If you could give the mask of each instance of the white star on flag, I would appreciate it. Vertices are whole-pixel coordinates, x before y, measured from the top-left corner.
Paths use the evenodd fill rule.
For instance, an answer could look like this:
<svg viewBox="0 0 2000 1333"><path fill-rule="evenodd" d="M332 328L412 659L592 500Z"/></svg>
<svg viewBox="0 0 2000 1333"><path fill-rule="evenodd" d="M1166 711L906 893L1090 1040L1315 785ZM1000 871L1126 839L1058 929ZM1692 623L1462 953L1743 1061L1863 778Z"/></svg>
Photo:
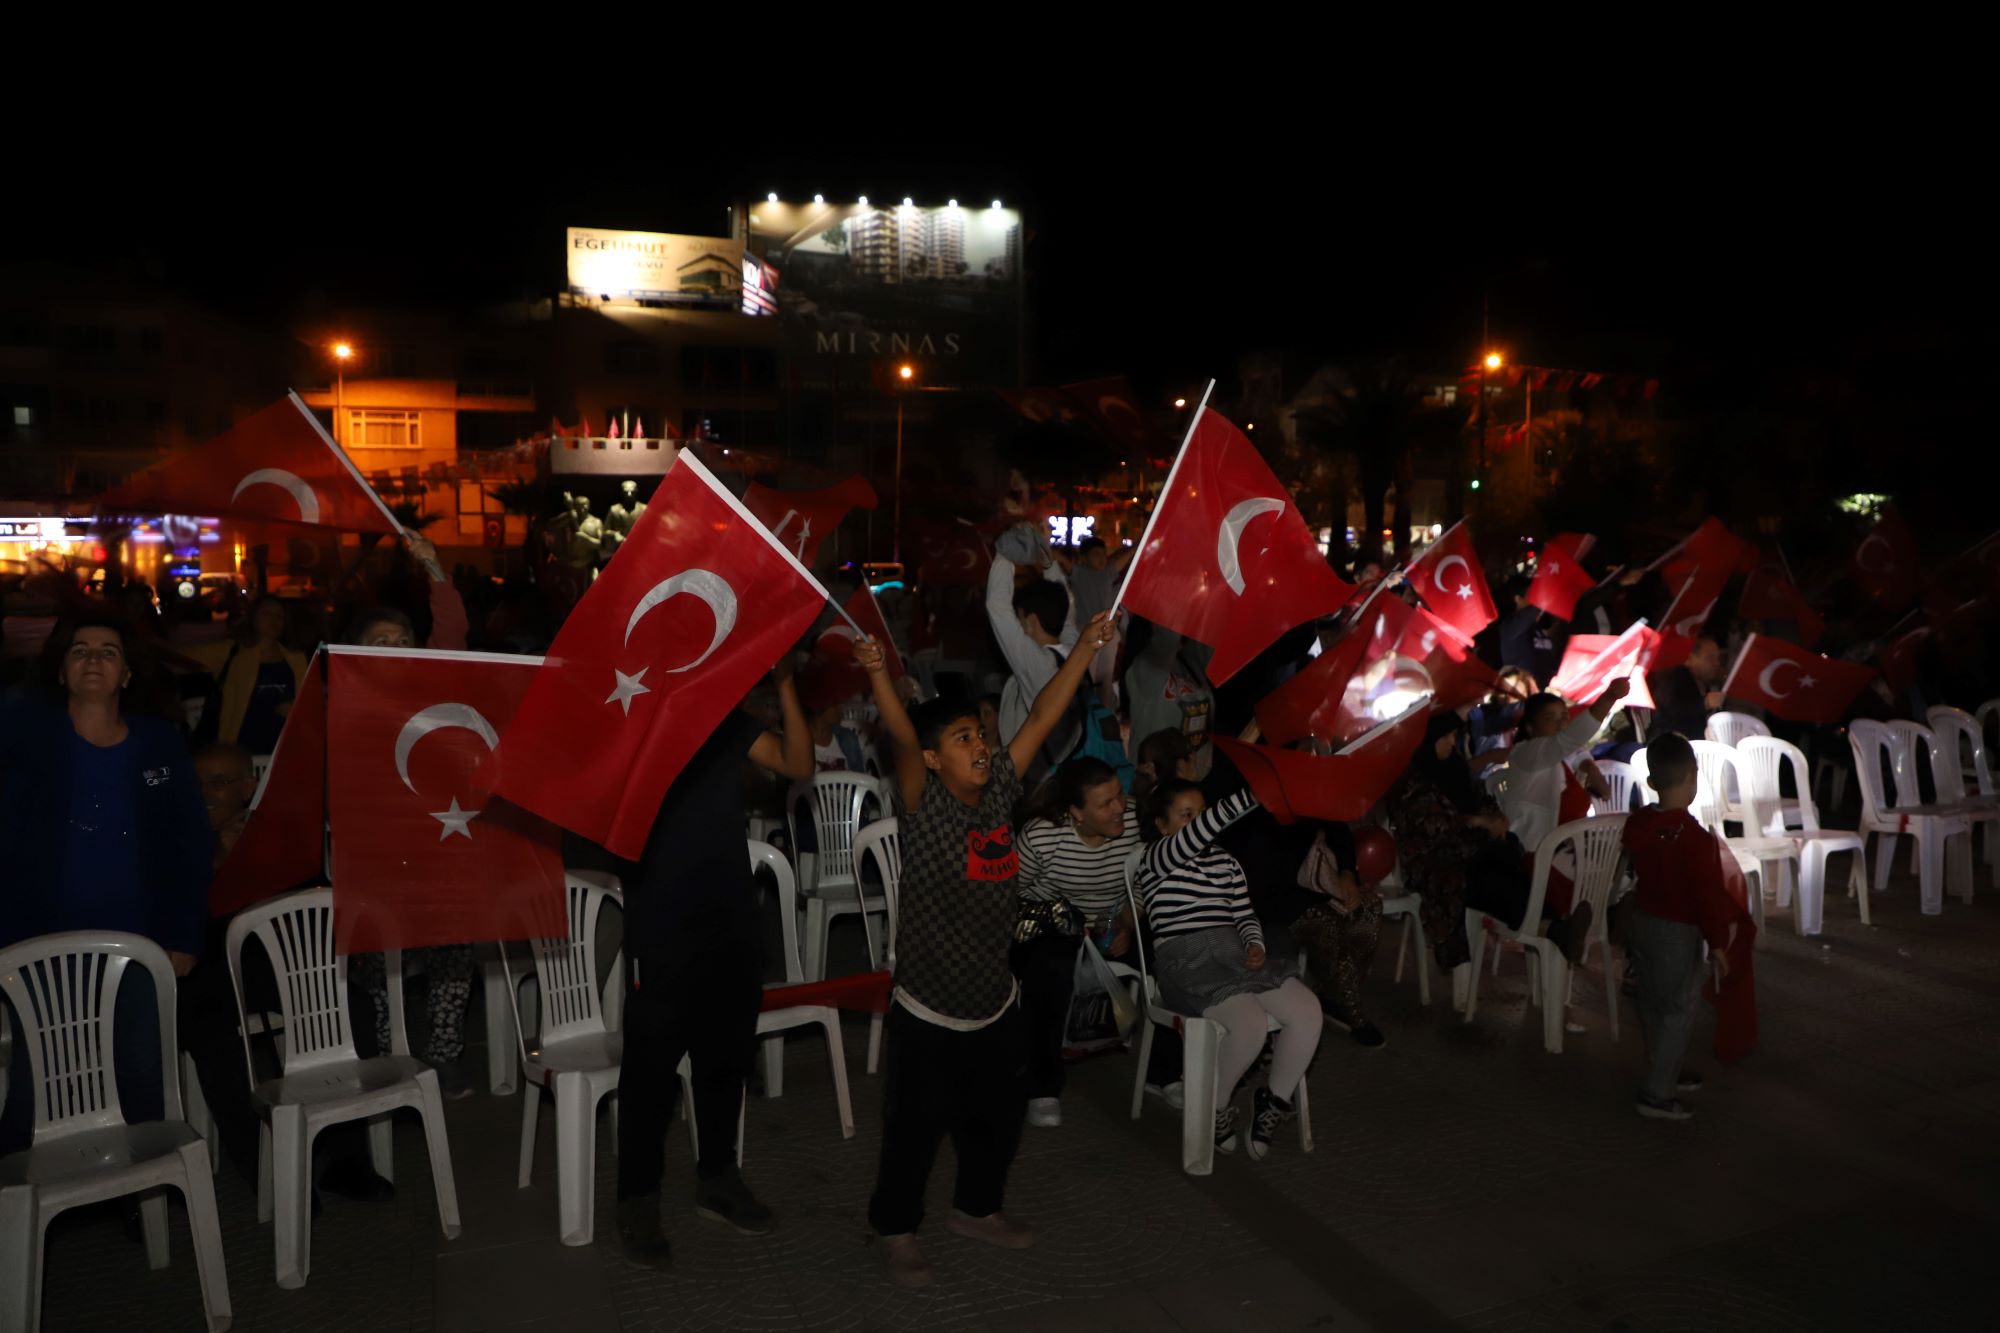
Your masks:
<svg viewBox="0 0 2000 1333"><path fill-rule="evenodd" d="M647 669L643 667L638 671L630 675L614 669L616 683L613 692L606 698L605 703L618 702L625 714L629 715L631 700L638 695L651 692L650 688L643 685L642 681Z"/></svg>
<svg viewBox="0 0 2000 1333"><path fill-rule="evenodd" d="M439 820L442 826L440 837L441 842L454 834L462 835L470 840L469 822L480 815L481 811L477 810L467 811L463 810L454 796L448 812L431 812L431 817Z"/></svg>
<svg viewBox="0 0 2000 1333"><path fill-rule="evenodd" d="M1804 689L1811 689L1815 683L1815 678L1808 674L1803 674L1799 679L1797 688Z"/></svg>
<svg viewBox="0 0 2000 1333"><path fill-rule="evenodd" d="M1473 596L1469 582L1465 582L1458 586L1455 590L1455 595L1462 600L1469 599Z"/></svg>

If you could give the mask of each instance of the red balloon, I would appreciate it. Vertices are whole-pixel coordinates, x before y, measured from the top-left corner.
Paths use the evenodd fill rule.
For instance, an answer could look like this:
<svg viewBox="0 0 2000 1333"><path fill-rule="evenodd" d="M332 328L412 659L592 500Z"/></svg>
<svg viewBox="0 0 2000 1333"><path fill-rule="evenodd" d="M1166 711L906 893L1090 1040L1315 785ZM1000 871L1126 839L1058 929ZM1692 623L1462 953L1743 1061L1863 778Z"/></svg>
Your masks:
<svg viewBox="0 0 2000 1333"><path fill-rule="evenodd" d="M1373 885L1387 877L1397 865L1397 849L1394 836L1386 829L1377 825L1365 825L1354 828L1352 833L1354 846L1357 878L1364 884Z"/></svg>

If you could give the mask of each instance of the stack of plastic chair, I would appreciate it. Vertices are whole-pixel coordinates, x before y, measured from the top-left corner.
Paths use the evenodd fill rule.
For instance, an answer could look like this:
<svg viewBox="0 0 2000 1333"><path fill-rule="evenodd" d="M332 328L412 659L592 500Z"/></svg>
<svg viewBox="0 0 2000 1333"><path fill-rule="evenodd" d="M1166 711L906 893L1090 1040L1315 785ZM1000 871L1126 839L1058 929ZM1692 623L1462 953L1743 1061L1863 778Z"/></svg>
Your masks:
<svg viewBox="0 0 2000 1333"><path fill-rule="evenodd" d="M1713 741L1691 741L1699 771L1697 794L1690 812L1707 830L1722 838L1748 880L1754 876L1755 887L1749 891L1749 907L1758 928L1756 946L1762 948L1765 941L1765 891L1774 890L1780 907L1791 904L1800 852L1799 845L1788 837L1766 833L1762 810L1745 788L1736 751ZM1740 795L1732 814L1725 794L1732 780ZM1742 823L1743 833L1730 837L1725 822L1733 819Z"/></svg>
<svg viewBox="0 0 2000 1333"><path fill-rule="evenodd" d="M1974 821L1975 829L1982 829L1986 858L1995 887L2000 887L2000 789L1996 787L1979 723L1970 715L1953 707L1937 706L1927 710L1936 744L1932 751L1935 782L1939 803L1960 803Z"/></svg>
<svg viewBox="0 0 2000 1333"><path fill-rule="evenodd" d="M1952 859L1952 877L1959 882L1961 896L1969 901L1972 893L1970 847L1972 821L1960 806L1921 803L1914 756L1886 724L1857 719L1848 729L1862 801L1859 829L1863 836L1878 835L1873 888L1880 893L1885 887L1898 836L1915 836L1921 912L1926 915L1941 915L1946 871L1946 847L1956 839L1963 839ZM1881 771L1886 757L1893 788L1885 788Z"/></svg>
<svg viewBox="0 0 2000 1333"><path fill-rule="evenodd" d="M1735 749L1746 739L1771 736L1766 723L1746 714L1722 711L1711 715L1705 727L1705 739ZM1736 774L1726 776L1725 817L1728 821L1741 823L1745 820ZM1788 799L1784 804L1783 812L1787 818L1795 817L1797 813Z"/></svg>
<svg viewBox="0 0 2000 1333"><path fill-rule="evenodd" d="M1182 1133L1183 1169L1188 1175L1212 1175L1215 1151L1214 1120L1218 1098L1219 1054L1223 1025L1200 1016L1180 1014L1165 1007L1147 964L1143 933L1136 924L1143 922L1133 883L1144 851L1135 851L1124 866L1127 901L1134 918L1145 1018L1134 1075L1130 1118L1140 1119L1145 1095L1145 1080L1156 1026L1178 1031L1183 1039L1183 1082ZM1296 1096L1301 1149L1309 1153L1314 1149L1306 1079L1302 1074ZM1267 1030L1277 1030L1276 1021L1267 1017Z"/></svg>
<svg viewBox="0 0 2000 1333"><path fill-rule="evenodd" d="M1764 834L1790 838L1800 849L1800 867L1793 916L1796 933L1805 936L1821 934L1827 861L1833 853L1852 852L1849 870L1850 893L1858 898L1861 923L1871 924L1868 881L1865 862L1866 837L1860 832L1822 828L1809 784L1807 759L1799 749L1788 742L1770 737L1749 737L1736 747L1740 777L1758 808ZM1799 795L1797 801L1778 802L1781 771L1788 767Z"/></svg>
<svg viewBox="0 0 2000 1333"><path fill-rule="evenodd" d="M232 1319L223 1248L206 1143L181 1117L174 974L164 952L149 940L118 932L68 932L30 939L0 951L0 990L23 1028L35 1117L32 1147L0 1159L0 1329L31 1330L40 1327L43 1236L51 1219L70 1208L143 1192L139 1208L149 1267L158 1271L169 1264L168 1202L161 1186L179 1189L187 1209L209 1329L227 1330ZM126 1123L113 1061L113 1025L118 989L135 963L152 985L157 1006L165 1120Z"/></svg>
<svg viewBox="0 0 2000 1333"><path fill-rule="evenodd" d="M1636 791L1643 786L1643 780L1636 775L1631 765L1616 760L1599 760L1595 764L1610 788L1610 795L1605 798L1592 798L1593 813L1601 816L1626 814L1630 812Z"/></svg>
<svg viewBox="0 0 2000 1333"><path fill-rule="evenodd" d="M853 847L869 804L882 813L886 805L880 781L866 773L830 772L816 775L793 786L786 800L793 849L802 847L796 826L798 805L807 804L812 821L818 850L799 854L800 892L805 901L804 967L807 980L824 980L827 948L832 919L840 915L885 911L882 899L864 901L854 869ZM871 966L880 966L880 959L871 957Z"/></svg>
<svg viewBox="0 0 2000 1333"><path fill-rule="evenodd" d="M1993 824L2000 819L2000 802L1967 797L1961 758L1956 747L1924 724L1911 721L1893 721L1885 724L1892 744L1899 797L1905 790L1903 772L1919 773L1925 765L1932 777L1937 806L1956 811L1966 822L1968 833L1962 842L1951 843L1946 850L1948 879L1960 889L1963 900L1970 904L1974 892L1973 835L1985 824L1989 843L1994 835ZM1912 853L1912 868L1920 870L1919 853ZM1913 779L1909 787L1919 796L1922 790Z"/></svg>
<svg viewBox="0 0 2000 1333"><path fill-rule="evenodd" d="M896 963L897 900L900 877L900 841L898 820L889 818L869 823L856 838L853 855L858 880L863 867L873 863L884 891L885 909L885 933L880 949L881 967L893 974ZM871 1015L866 1070L871 1075L877 1072L883 1033L884 1016ZM867 913L862 913L864 930L868 931L871 958L877 957L877 947Z"/></svg>
<svg viewBox="0 0 2000 1333"><path fill-rule="evenodd" d="M756 1032L763 1042L767 1099L782 1096L783 1064L783 1032L803 1026L821 1026L826 1036L843 1139L852 1137L855 1132L838 1010L828 1005L801 1004L765 1010L758 1015ZM783 855L770 845L753 841L747 844L751 868L768 870L776 879L784 950L785 985L800 985L806 980L799 957L796 912L796 885L792 870Z"/></svg>
<svg viewBox="0 0 2000 1333"><path fill-rule="evenodd" d="M241 1023L243 1016L242 952L252 935L261 942L276 976L286 1034L280 1077L257 1084L245 1036L246 1067L251 1069L253 1102L260 1115L259 1222L275 1220L276 1275L280 1287L303 1287L310 1272L310 1185L312 1141L323 1128L354 1120L368 1120L371 1156L377 1173L393 1180L389 1113L404 1107L417 1110L424 1124L442 1231L454 1239L461 1229L441 1096L434 1069L409 1055L403 1020L403 992L400 951L384 954L394 1053L367 1059L356 1056L347 1004L346 957L336 954L332 890L318 889L283 896L241 911L229 924L226 950Z"/></svg>
<svg viewBox="0 0 2000 1333"><path fill-rule="evenodd" d="M1578 901L1592 900L1599 924L1603 921L1622 846L1624 816L1603 816L1568 822L1550 831L1536 850L1528 903L1519 928L1470 908L1466 914L1470 951L1470 977L1464 999L1464 1022L1472 1022L1476 1013L1480 965L1489 932L1497 944L1518 943L1529 959L1532 1001L1542 1010L1544 1048L1553 1055L1562 1053L1569 980L1567 959L1543 932L1542 911L1554 858L1565 847L1573 848L1576 865L1573 880ZM1607 976L1615 1035L1617 988Z"/></svg>

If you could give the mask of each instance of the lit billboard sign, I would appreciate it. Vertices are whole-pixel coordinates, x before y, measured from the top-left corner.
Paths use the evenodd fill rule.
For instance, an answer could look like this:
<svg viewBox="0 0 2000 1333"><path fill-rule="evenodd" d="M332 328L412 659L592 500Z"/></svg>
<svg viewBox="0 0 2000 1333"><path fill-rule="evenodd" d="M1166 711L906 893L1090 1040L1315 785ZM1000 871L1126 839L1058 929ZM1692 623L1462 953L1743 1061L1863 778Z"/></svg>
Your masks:
<svg viewBox="0 0 2000 1333"><path fill-rule="evenodd" d="M778 314L779 273L777 268L750 255L743 257L742 314L757 316Z"/></svg>
<svg viewBox="0 0 2000 1333"><path fill-rule="evenodd" d="M728 238L573 227L567 229L567 270L570 291L615 302L646 302L737 310L743 302L744 256L742 243Z"/></svg>

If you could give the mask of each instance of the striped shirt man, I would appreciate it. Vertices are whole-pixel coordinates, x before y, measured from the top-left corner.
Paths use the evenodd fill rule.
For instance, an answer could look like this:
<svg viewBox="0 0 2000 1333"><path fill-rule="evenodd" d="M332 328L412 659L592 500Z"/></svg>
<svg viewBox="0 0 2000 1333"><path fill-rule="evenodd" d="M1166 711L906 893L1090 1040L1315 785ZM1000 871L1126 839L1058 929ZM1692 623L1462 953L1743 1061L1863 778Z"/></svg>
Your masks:
<svg viewBox="0 0 2000 1333"><path fill-rule="evenodd" d="M1263 932L1250 902L1245 874L1236 860L1214 842L1223 830L1256 807L1256 798L1247 788L1210 807L1174 836L1152 843L1146 852L1137 882L1154 936L1161 939L1219 927L1235 927L1247 948L1264 944Z"/></svg>
<svg viewBox="0 0 2000 1333"><path fill-rule="evenodd" d="M1016 843L1020 864L1018 891L1022 898L1034 901L1066 901L1091 920L1117 915L1125 900L1124 865L1140 844L1138 815L1128 802L1121 835L1088 846L1070 821L1033 820L1020 830Z"/></svg>

